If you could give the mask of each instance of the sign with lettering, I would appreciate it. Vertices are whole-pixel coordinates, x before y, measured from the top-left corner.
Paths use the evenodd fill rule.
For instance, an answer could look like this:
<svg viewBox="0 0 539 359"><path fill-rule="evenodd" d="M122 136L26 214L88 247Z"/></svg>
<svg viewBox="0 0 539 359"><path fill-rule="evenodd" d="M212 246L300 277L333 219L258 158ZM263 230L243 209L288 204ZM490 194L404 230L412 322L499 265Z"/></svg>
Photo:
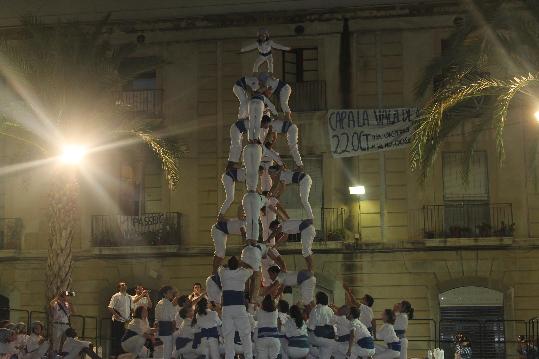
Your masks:
<svg viewBox="0 0 539 359"><path fill-rule="evenodd" d="M328 111L328 126L332 156L338 158L355 156L363 154L395 149L401 148L407 146L410 142L412 131L412 126L419 114L419 110L415 108L396 108L392 109L358 109L332 110Z"/></svg>

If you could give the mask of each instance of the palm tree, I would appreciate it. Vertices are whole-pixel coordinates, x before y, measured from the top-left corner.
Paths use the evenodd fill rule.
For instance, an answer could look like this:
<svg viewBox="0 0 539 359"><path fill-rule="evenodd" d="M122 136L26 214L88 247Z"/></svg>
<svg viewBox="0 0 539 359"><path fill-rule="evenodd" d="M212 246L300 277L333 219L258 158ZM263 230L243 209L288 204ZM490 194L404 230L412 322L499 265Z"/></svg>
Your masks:
<svg viewBox="0 0 539 359"><path fill-rule="evenodd" d="M418 98L426 98L412 138L411 151L411 168L418 171L422 180L427 177L441 145L454 131L465 123L470 124L471 129L463 138L466 153L463 173L466 180L473 153L480 134L489 129L495 129L495 141L500 165L505 158L503 132L507 122L510 106L515 102L537 99L539 80L539 5L536 1L520 0L475 0L467 3L467 15L461 20L447 40L447 52L432 60L418 84L417 89ZM539 142L534 139L530 150L532 155L530 165L534 166ZM438 79L439 86L432 95L427 96L431 84Z"/></svg>
<svg viewBox="0 0 539 359"><path fill-rule="evenodd" d="M179 178L178 160L182 153L171 140L159 137L155 134L158 129L137 118L135 112L117 101L122 86L136 75L160 64L161 60L152 58L147 61L140 61L129 67L121 65L138 49L136 44L113 45L110 40L110 28L107 15L102 21L89 25L78 23L58 23L54 25L45 25L32 18L23 18L20 32L16 32L16 39L6 37L0 41L0 66L2 74L9 84L8 89L0 92L0 134L32 149L32 155L36 158L51 158L57 156L60 144L74 138L90 140L95 146L104 146L119 141L137 140L147 145L160 161L171 189L175 188ZM61 173L57 173L50 187L48 253L46 279L48 300L71 286L72 260L71 246L77 221L78 186L76 172L64 168Z"/></svg>

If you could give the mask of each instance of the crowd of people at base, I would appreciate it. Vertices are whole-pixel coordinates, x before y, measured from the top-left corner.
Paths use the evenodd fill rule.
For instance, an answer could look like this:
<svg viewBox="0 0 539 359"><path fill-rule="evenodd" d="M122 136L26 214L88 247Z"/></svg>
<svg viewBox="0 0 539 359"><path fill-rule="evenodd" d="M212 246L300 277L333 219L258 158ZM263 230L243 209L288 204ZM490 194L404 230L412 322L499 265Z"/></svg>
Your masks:
<svg viewBox="0 0 539 359"><path fill-rule="evenodd" d="M209 359L232 359L239 355L246 359L307 358L333 359L356 358L407 358L407 346L406 332L409 319L413 318L413 308L408 301L399 302L391 309L382 310L381 317L383 322L377 329L373 311L374 298L367 294L358 300L349 288L345 286L346 302L339 306L329 302L328 295L322 292L314 294L315 278L307 272L283 272L275 265L268 270L273 284L260 289L261 299L259 304L252 305L246 283L250 280L253 271L233 256L212 275L207 280L216 287L209 286L205 293L200 284L196 282L190 295L181 295L171 286L163 286L160 290L161 299L155 306L155 321L151 324L148 319L148 304L133 305L133 297L126 293L126 283L120 283L108 306L113 316L113 341L111 345L112 355L120 359L141 357L178 358L192 359L202 357ZM287 302L282 292L289 292L288 286L297 286L300 300L296 303ZM309 285L302 288L304 282L298 283L298 277L308 276Z"/></svg>

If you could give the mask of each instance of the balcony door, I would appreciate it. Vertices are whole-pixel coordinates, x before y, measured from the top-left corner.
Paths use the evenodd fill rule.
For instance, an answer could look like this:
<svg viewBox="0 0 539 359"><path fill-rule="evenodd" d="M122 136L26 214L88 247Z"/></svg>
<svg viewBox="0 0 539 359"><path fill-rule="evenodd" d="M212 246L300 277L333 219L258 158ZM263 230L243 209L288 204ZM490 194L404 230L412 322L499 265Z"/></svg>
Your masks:
<svg viewBox="0 0 539 359"><path fill-rule="evenodd" d="M463 175L465 155L463 152L444 152L443 157L444 214L443 212L444 230L449 237L473 237L479 235L479 232L487 230L492 227L491 220L489 198L489 186L487 157L486 152L477 152L473 154L467 181L464 181Z"/></svg>

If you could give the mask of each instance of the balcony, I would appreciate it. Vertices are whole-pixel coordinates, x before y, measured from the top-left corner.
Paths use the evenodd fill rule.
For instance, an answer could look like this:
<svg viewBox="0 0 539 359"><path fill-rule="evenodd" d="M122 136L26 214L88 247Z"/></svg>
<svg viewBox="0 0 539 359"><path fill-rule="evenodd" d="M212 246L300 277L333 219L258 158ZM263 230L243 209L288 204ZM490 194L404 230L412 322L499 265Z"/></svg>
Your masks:
<svg viewBox="0 0 539 359"><path fill-rule="evenodd" d="M142 246L176 245L180 244L181 222L181 214L176 212L170 212L166 213L151 213L138 216L114 215L96 215L92 216L92 245L98 247Z"/></svg>
<svg viewBox="0 0 539 359"><path fill-rule="evenodd" d="M317 227L315 241L320 242L325 242L329 241L333 242L344 241L345 233L344 227L345 215L346 212L344 208L321 208L321 229L319 229L315 220L315 227ZM301 234L295 234L293 235L289 235L288 242L301 242Z"/></svg>
<svg viewBox="0 0 539 359"><path fill-rule="evenodd" d="M292 88L292 93L290 99L290 105L293 112L323 111L327 109L326 98L326 85L325 81L305 81L307 82L289 83Z"/></svg>
<svg viewBox="0 0 539 359"><path fill-rule="evenodd" d="M500 204L478 203L452 203L441 205L425 205L422 210L423 222L423 234L425 239L446 238L475 238L498 237L513 237L515 226L513 220L512 205L505 203Z"/></svg>
<svg viewBox="0 0 539 359"><path fill-rule="evenodd" d="M23 226L22 219L18 218L0 218L0 250L19 249L21 243Z"/></svg>
<svg viewBox="0 0 539 359"><path fill-rule="evenodd" d="M163 90L159 89L143 89L139 90L129 90L120 92L117 104L126 107L141 117L148 119L152 119L161 118L163 107Z"/></svg>

